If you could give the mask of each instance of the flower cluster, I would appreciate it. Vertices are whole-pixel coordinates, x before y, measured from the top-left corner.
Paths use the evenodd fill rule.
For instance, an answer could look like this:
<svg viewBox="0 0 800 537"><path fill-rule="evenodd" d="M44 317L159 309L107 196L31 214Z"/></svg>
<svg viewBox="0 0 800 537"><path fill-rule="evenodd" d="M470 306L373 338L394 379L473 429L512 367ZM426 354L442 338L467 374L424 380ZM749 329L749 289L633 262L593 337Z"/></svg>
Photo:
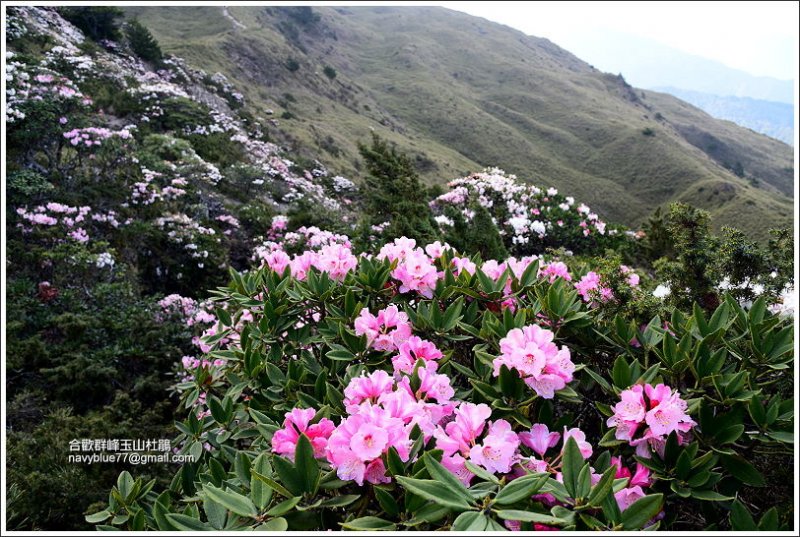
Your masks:
<svg viewBox="0 0 800 537"><path fill-rule="evenodd" d="M454 394L449 377L421 368L418 372L419 387L414 389L409 375L394 379L382 370L352 379L344 392L347 415L329 437L326 452L327 459L335 468L340 479L353 480L360 485L366 480L371 483L385 483L390 481L382 457L393 447L401 459L406 462L410 457L411 433L417 426L428 439L440 421L452 412L453 406L451 399Z"/></svg>
<svg viewBox="0 0 800 537"><path fill-rule="evenodd" d="M576 207L574 198L561 196L555 188L543 189L533 185L518 182L516 177L496 168L490 168L482 172L454 180L447 184L451 190L431 202L432 209L439 212L435 220L445 229L452 226L454 213L447 211L452 208L468 223L474 218L473 205L479 205L488 209L505 240L506 246L516 254L540 253L550 244L549 239L554 233L562 238L569 235L576 239L588 237L593 234L606 235L606 223L584 203Z"/></svg>
<svg viewBox="0 0 800 537"><path fill-rule="evenodd" d="M386 308L379 311L377 316L371 314L368 308L363 308L355 322L355 333L360 336L365 334L368 346L380 351L392 351L396 350L411 337L411 324L406 313L399 311L396 305L390 305Z"/></svg>
<svg viewBox="0 0 800 537"><path fill-rule="evenodd" d="M453 411L454 419L444 426L440 426L435 430L436 448L443 451L442 464L466 484L470 483L474 475L466 466L467 461L480 466L493 473L510 473L520 441L517 435L512 431L511 426L506 420L487 421L491 416L491 410L488 405L462 402ZM488 433L481 439L484 431Z"/></svg>
<svg viewBox="0 0 800 537"><path fill-rule="evenodd" d="M85 228L91 225L107 224L113 228L117 228L121 225L117 218L116 211L100 212L94 212L92 208L88 206L76 207L54 202L50 202L43 205L37 206L30 211L25 207L17 208L16 213L24 221L17 224L25 233L30 233L39 228L53 228L58 227L63 232L65 237L83 244L89 242L90 237Z"/></svg>
<svg viewBox="0 0 800 537"><path fill-rule="evenodd" d="M591 302L598 300L602 302L613 299L613 293L612 289L602 284L602 280L601 275L594 271L590 271L577 282L574 285L580 295L585 302Z"/></svg>
<svg viewBox="0 0 800 537"><path fill-rule="evenodd" d="M333 280L342 281L348 273L355 269L358 264L358 260L352 253L349 247L336 243L325 244L319 251L308 250L290 257L277 243L271 243L271 251L266 248L256 251L263 264L272 270L282 274L288 266L292 276L299 280L304 280L310 268L315 268L321 272L326 272Z"/></svg>
<svg viewBox="0 0 800 537"><path fill-rule="evenodd" d="M614 413L607 421L607 426L616 427L615 435L617 439L626 441L636 448L637 456L650 457L652 449L663 455L666 438L673 432L677 433L678 440L681 444L688 440L688 434L696 424L687 413L687 405L678 392L663 384L653 386L649 384L643 385L636 384L620 394L620 402L613 407Z"/></svg>
<svg viewBox="0 0 800 537"><path fill-rule="evenodd" d="M500 342L501 355L493 361L494 371L494 376L499 376L502 366L517 370L523 381L541 397L549 399L554 397L555 392L564 388L568 382L572 381L575 367L571 360L569 348L563 347L559 348L553 342L554 334L550 330L544 329L536 325L528 325L521 329L517 328L511 330Z"/></svg>
<svg viewBox="0 0 800 537"><path fill-rule="evenodd" d="M129 126L125 128L117 131L102 127L90 127L79 129L73 129L62 134L69 142L73 146L82 146L89 147L102 145L102 142L116 136L121 139L130 139L132 136L130 131L135 126Z"/></svg>
<svg viewBox="0 0 800 537"><path fill-rule="evenodd" d="M296 408L286 413L283 428L275 432L272 439L272 451L294 460L296 445L301 434L306 435L312 446L315 457L319 458L323 457L326 451L328 440L335 428L334 422L326 418L322 418L312 425L311 422L316 414L314 408L304 409Z"/></svg>

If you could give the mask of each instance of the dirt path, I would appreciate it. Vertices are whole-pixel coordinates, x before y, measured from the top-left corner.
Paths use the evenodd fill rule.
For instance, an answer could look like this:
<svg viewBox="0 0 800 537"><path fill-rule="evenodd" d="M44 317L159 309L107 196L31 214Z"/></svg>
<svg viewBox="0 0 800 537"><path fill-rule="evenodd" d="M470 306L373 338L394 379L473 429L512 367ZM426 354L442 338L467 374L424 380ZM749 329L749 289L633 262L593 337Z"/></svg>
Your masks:
<svg viewBox="0 0 800 537"><path fill-rule="evenodd" d="M229 13L228 7L223 6L222 9L223 15L231 21L235 28L240 29L246 29L246 26L241 23Z"/></svg>

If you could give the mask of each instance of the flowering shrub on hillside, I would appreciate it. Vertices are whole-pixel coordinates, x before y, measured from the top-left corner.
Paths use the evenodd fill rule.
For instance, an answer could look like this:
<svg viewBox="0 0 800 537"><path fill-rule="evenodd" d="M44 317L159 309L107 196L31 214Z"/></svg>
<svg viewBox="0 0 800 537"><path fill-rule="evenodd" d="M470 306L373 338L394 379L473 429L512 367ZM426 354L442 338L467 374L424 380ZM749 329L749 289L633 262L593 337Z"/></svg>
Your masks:
<svg viewBox="0 0 800 537"><path fill-rule="evenodd" d="M792 440L792 401L776 383L781 368L793 362L791 325L770 314L763 299L747 312L728 296L709 319L699 310L628 322L583 299L567 265L533 258L483 261L462 257L444 244L421 246L403 237L383 247L378 255L351 256L348 245L336 243L291 255L279 247L266 257L260 270L231 274L231 285L214 293L211 327L200 340L206 357L191 362L192 374L177 386L189 414L174 442L180 452L193 454L197 461L183 465L168 491L114 496L107 508L86 518L102 527L134 527L113 517L123 512L140 513L138 527L165 529L459 529L627 529L673 527L684 513L745 508L735 500L738 491L765 483L760 464L745 454L757 445L788 454ZM193 316L195 306L175 297L168 305ZM638 285L627 266L616 270L626 285ZM136 484L131 475L123 473L115 492Z"/></svg>
<svg viewBox="0 0 800 537"><path fill-rule="evenodd" d="M477 206L488 210L509 252L519 256L542 253L548 248L566 248L577 253L588 252L602 253L603 249L612 247L625 241L627 237L619 228L611 227L585 204L576 204L574 197L562 196L555 187L545 189L518 181L516 176L507 174L499 168L489 168L481 172L448 182L450 190L432 201L430 206L438 215L436 219L445 235L453 228L456 220L464 221L468 224L475 218Z"/></svg>
<svg viewBox="0 0 800 537"><path fill-rule="evenodd" d="M156 67L134 55L123 33L94 41L60 16L58 8L9 7L7 39L9 373L9 527L192 530L420 529L515 530L733 527L746 530L784 528L790 517L784 501L793 437L791 324L793 259L790 233L778 234L767 255L735 233L718 244L701 233L702 215L673 210L672 247L646 246L653 259L643 259L643 233L621 233L582 203L491 170L454 181L451 191L428 205L432 192L416 179L415 163L375 134L372 145L359 147L366 168L357 184L268 140L289 140L222 75L192 69L180 58L165 56ZM118 475L119 466L67 464L65 446L80 430L111 439L133 431L151 438L172 436L171 449L192 459L178 467L155 464Z"/></svg>

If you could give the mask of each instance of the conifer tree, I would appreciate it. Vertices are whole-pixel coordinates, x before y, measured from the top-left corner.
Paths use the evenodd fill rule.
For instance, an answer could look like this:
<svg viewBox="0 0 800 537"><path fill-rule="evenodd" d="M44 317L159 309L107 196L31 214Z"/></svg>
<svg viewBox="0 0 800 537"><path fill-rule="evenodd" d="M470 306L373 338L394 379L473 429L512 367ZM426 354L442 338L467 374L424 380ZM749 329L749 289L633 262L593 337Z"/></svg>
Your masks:
<svg viewBox="0 0 800 537"><path fill-rule="evenodd" d="M392 224L386 232L390 237L406 236L425 243L439 238L436 224L429 209L426 198L426 190L420 182L411 160L404 154L389 146L388 142L373 132L372 145L359 144L359 151L366 164L369 174L363 186L365 209L371 224L378 224L388 221Z"/></svg>
<svg viewBox="0 0 800 537"><path fill-rule="evenodd" d="M163 54L157 41L148 29L137 20L135 19L128 23L126 30L131 48L135 54L145 61L155 62L159 62L163 59Z"/></svg>

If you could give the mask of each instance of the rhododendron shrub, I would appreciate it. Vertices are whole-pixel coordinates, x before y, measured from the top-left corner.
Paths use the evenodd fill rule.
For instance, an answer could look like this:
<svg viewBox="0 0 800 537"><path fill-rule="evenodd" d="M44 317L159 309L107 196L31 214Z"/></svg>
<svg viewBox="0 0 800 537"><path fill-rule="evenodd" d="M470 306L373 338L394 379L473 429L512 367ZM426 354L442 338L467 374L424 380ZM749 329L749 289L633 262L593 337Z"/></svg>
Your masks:
<svg viewBox="0 0 800 537"><path fill-rule="evenodd" d="M145 524L152 528L373 529L628 529L672 527L687 509L725 517L738 492L765 483L766 468L745 451L757 445L788 453L791 445L792 400L766 382L792 361L790 326L759 301L748 312L730 297L708 319L700 309L643 319L615 314L593 294L587 302L577 286L589 272L582 263L532 257L491 261L465 256L442 243L423 245L402 237L370 254L354 257L346 241L329 242L317 249L289 254L279 247L262 257L262 267L247 273L231 272L231 284L216 291L205 307L176 296L164 300L165 315L181 315L200 323L199 354L177 387L188 413L173 444L178 451L196 456L195 462L184 465L169 491L130 501L144 510ZM618 264L598 268L614 288L639 289L633 270ZM182 509L178 499L197 495L210 505L196 511ZM105 523L124 506L117 500L91 519ZM213 503L228 512L224 523L215 513ZM771 341L771 355L753 340Z"/></svg>
<svg viewBox="0 0 800 537"><path fill-rule="evenodd" d="M448 183L450 190L432 201L430 205L437 215L436 219L446 238L449 232L470 226L477 216L475 206L487 210L496 225L509 253L520 256L543 253L548 248L565 248L577 253L600 254L607 248L619 248L628 241L635 240L620 228L610 226L584 203L577 203L573 197L561 195L556 188L544 188L517 180L516 176L507 174L499 168L488 168L482 172L456 179ZM464 225L454 226L454 220L461 220Z"/></svg>

